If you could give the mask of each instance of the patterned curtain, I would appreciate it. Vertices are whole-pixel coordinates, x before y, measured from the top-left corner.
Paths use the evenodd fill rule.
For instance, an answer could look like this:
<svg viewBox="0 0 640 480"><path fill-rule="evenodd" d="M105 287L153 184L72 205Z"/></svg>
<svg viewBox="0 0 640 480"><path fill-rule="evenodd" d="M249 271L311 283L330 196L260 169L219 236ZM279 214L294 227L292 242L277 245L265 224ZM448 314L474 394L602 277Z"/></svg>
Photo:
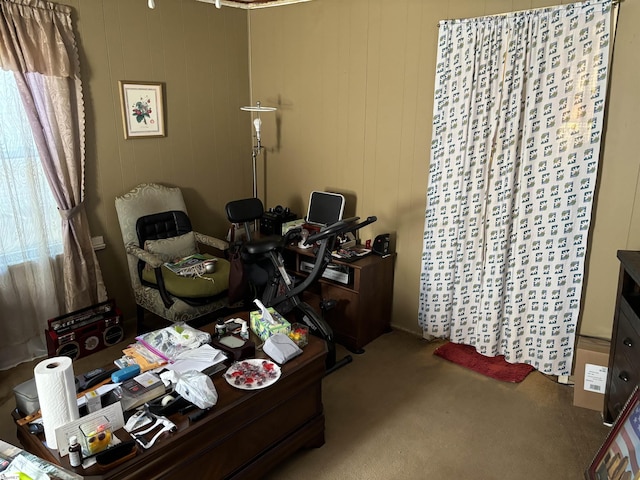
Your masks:
<svg viewBox="0 0 640 480"><path fill-rule="evenodd" d="M420 291L419 323L426 334L474 346L483 356L504 355L508 363L527 362L545 374L570 375L581 298L584 266L602 134L609 56L611 0L600 2L587 2L483 18L443 21L440 25L434 103L433 130Z"/></svg>

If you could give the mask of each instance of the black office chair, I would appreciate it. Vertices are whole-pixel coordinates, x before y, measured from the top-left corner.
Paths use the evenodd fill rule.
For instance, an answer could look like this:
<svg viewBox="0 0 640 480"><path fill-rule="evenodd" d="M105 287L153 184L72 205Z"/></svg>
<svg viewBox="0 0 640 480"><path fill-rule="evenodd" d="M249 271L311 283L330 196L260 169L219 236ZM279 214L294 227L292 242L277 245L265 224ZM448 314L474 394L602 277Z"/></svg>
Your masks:
<svg viewBox="0 0 640 480"><path fill-rule="evenodd" d="M307 245L317 244L314 266L308 276L300 282L296 284L286 271L282 256L283 249L292 242L301 240L301 228L294 228L282 236L259 237L250 233L250 224L262 216L264 209L261 201L255 197L231 202L226 205L226 213L230 222L244 224L247 238L239 247L247 267L247 273L251 283L255 282L254 291L265 306L274 308L283 315L293 311L298 321L307 325L312 333L327 341L328 351L326 365L328 374L352 361L350 354L337 363L333 330L320 314L309 305L300 299L300 295L315 282L319 279L331 260L331 254L338 236L356 230L376 221L376 217L369 217L366 221L358 223L359 217L352 217L322 228L320 232L309 237L306 241Z"/></svg>
<svg viewBox="0 0 640 480"><path fill-rule="evenodd" d="M249 198L229 202L226 206L227 219L234 224L239 224L243 226L244 234L243 238L232 242L229 248L230 256L240 254L244 267L244 275L245 279L243 286L245 290L242 298L247 306L252 303L255 298L262 298L262 293L270 278L273 278L273 267L277 262L277 253L284 245L282 236L260 236L253 229L256 223L264 215L264 208L261 200L257 198Z"/></svg>

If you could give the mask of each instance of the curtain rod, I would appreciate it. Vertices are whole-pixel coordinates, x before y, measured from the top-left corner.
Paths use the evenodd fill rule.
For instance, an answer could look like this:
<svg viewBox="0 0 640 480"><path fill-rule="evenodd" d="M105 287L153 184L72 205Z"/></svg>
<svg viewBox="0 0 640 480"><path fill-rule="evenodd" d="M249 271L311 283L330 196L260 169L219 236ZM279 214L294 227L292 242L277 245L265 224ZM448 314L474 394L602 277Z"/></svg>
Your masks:
<svg viewBox="0 0 640 480"><path fill-rule="evenodd" d="M442 22L458 20L462 21L467 20L474 18L486 18L495 17L513 14L523 12L535 12L557 7L567 6L572 4L563 4L559 5L552 5L550 6L524 10L519 10L507 12L488 15L484 15L476 17L460 18L449 18L438 21L438 26ZM611 0L612 6L619 6L624 0ZM604 3L604 0L603 1L593 2L596 4L600 3ZM583 3L582 1L577 3Z"/></svg>

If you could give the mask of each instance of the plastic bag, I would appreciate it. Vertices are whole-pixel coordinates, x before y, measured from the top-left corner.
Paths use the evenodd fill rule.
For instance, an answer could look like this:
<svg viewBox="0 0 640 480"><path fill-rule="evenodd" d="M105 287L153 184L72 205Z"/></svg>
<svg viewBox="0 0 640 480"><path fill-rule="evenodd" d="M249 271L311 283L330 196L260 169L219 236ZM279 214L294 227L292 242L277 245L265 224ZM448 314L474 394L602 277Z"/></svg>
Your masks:
<svg viewBox="0 0 640 480"><path fill-rule="evenodd" d="M174 371L169 370L159 374L166 386L169 383L174 385L175 392L201 409L206 409L212 407L217 403L218 395L214 385L210 377L204 373L194 370L190 370L182 373L178 373Z"/></svg>
<svg viewBox="0 0 640 480"><path fill-rule="evenodd" d="M167 361L174 362L179 354L187 350L191 350L211 341L211 335L206 332L198 330L190 326L183 322L179 322L167 327L138 336L136 340L154 353Z"/></svg>

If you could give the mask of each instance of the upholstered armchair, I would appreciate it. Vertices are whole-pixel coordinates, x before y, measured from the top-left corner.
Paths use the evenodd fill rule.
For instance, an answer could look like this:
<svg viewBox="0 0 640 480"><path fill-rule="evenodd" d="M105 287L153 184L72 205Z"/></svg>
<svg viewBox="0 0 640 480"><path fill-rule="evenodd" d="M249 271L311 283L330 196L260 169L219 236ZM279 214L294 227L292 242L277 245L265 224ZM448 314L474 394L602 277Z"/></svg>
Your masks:
<svg viewBox="0 0 640 480"><path fill-rule="evenodd" d="M115 205L126 251L131 284L137 308L138 331L142 326L146 310L171 322L186 322L228 307L227 291L230 266L223 253L228 247L227 242L192 230L185 203L180 189L152 183L139 185L129 192L115 199ZM199 245L207 245L219 251L221 256L216 257L209 253L203 254L213 266L209 271L190 276L178 275L166 267L167 263L199 252Z"/></svg>

